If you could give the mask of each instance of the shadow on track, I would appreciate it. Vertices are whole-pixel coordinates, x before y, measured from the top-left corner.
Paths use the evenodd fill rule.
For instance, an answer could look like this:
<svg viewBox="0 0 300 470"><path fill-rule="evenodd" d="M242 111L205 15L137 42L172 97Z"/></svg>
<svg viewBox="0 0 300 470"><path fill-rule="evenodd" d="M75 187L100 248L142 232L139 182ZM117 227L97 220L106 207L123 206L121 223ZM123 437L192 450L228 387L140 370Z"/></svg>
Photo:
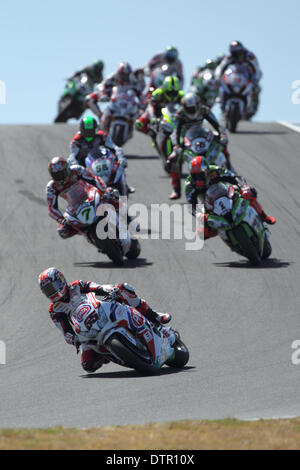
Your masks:
<svg viewBox="0 0 300 470"><path fill-rule="evenodd" d="M290 132L284 131L263 131L247 130L243 131L238 130L236 134L237 135L241 134L242 135L286 135Z"/></svg>
<svg viewBox="0 0 300 470"><path fill-rule="evenodd" d="M144 377L155 378L153 377L168 375L182 372L186 372L197 368L192 366L191 366L187 366L182 369L178 369L174 368L164 367L158 372L154 374L141 374L134 370L129 370L113 372L108 372L89 374L79 376L84 379L103 379L107 378L112 379L137 378Z"/></svg>
<svg viewBox="0 0 300 470"><path fill-rule="evenodd" d="M293 264L293 262L287 262L273 258L269 258L271 259L264 260L261 265L257 266L255 266L251 264L247 260L243 260L234 262L214 263L213 264L218 267L238 268L239 269L265 269L286 268Z"/></svg>
<svg viewBox="0 0 300 470"><path fill-rule="evenodd" d="M146 267L151 266L154 264L152 262L148 262L147 259L143 258L139 258L135 259L129 259L124 261L124 265L120 266L116 265L112 262L108 260L106 261L76 262L72 264L76 267L90 267L98 269L104 269L102 268L113 269L132 269L142 267Z"/></svg>
<svg viewBox="0 0 300 470"><path fill-rule="evenodd" d="M132 159L141 160L145 159L146 160L156 160L160 157L157 155L146 155L148 156L140 155L136 155L126 154L126 158L129 160Z"/></svg>

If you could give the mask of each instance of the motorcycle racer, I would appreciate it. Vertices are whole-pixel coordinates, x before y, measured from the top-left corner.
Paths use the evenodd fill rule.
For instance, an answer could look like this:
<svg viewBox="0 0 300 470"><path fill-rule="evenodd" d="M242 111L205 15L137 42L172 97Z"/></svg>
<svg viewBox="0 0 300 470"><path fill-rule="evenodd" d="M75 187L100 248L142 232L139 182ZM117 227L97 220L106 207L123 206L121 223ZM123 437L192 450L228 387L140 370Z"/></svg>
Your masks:
<svg viewBox="0 0 300 470"><path fill-rule="evenodd" d="M65 276L56 267L50 267L42 272L39 277L39 285L42 292L51 302L49 308L50 318L63 334L65 340L68 344L73 345L79 350L80 343L74 331L69 317L82 301L85 294L91 293L101 296L110 295L110 297L120 302L135 308L146 318L156 326L168 323L171 319L171 315L167 313L160 313L153 310L144 299L140 298L132 287L126 283L122 283L117 285L101 285L95 282L90 282L82 280L77 280L69 284L66 280ZM104 347L99 347L99 353L96 352L87 345L81 345L81 363L84 370L89 373L94 372L103 365L110 362L109 353Z"/></svg>
<svg viewBox="0 0 300 470"><path fill-rule="evenodd" d="M209 165L208 166L203 156L198 156L193 159L190 165L190 174L185 181L185 193L188 203L192 205L192 215L197 216L196 209L199 197L201 203L204 203L206 191L211 186L220 182L227 182L238 187L243 198L249 200L251 205L256 211L260 217L262 222L272 225L276 223L276 219L272 216L268 216L263 210L262 206L257 202L257 192L255 188L250 186L240 177L229 170L213 165ZM217 235L217 231L210 228L207 224L208 215L204 214L204 239L211 238Z"/></svg>
<svg viewBox="0 0 300 470"><path fill-rule="evenodd" d="M71 165L80 165L85 167L85 159L89 153L94 151L102 145L112 151L118 162L125 170L127 167L127 159L122 148L116 145L112 140L108 133L98 128L97 120L91 116L87 116L80 120L80 129L73 137L70 144L71 153L68 159L68 163ZM127 184L126 182L128 193L135 193L135 188Z"/></svg>
<svg viewBox="0 0 300 470"><path fill-rule="evenodd" d="M46 190L46 196L48 204L48 215L59 223L58 232L61 238L66 239L78 234L77 230L66 220L63 214L58 207L58 197L60 196L68 202L69 206L74 207L82 202L81 198L86 194L86 185L92 185L96 187L100 193L101 197L110 203L115 204L116 200L113 190L111 188L107 188L104 182L101 178L94 176L90 170L79 165L70 165L60 156L52 159L48 166L48 170L52 178L47 185Z"/></svg>
<svg viewBox="0 0 300 470"><path fill-rule="evenodd" d="M85 105L93 111L96 115L101 119L102 113L97 103L98 101L102 102L109 101L112 93L113 87L120 86L128 90L134 90L139 98L145 86L144 75L139 68L133 72L131 65L126 62L121 62L118 66L117 71L104 80L99 87L98 90L88 95L85 100Z"/></svg>
<svg viewBox="0 0 300 470"><path fill-rule="evenodd" d="M71 165L78 165L85 166L85 159L89 153L100 146L104 146L113 152L116 156L120 164L125 168L127 167L127 161L123 149L114 144L110 136L104 131L98 129L98 124L95 118L91 116L87 116L80 120L79 130L73 137L70 144L71 153L68 159L68 163Z"/></svg>
<svg viewBox="0 0 300 470"><path fill-rule="evenodd" d="M156 135L153 129L149 128L149 123L156 124L161 116L161 111L163 107L170 103L180 103L184 96L184 92L180 88L179 81L177 77L173 76L169 76L164 79L163 85L152 93L151 96L150 102L146 110L136 121L136 129L141 132L150 135L154 140Z"/></svg>
<svg viewBox="0 0 300 470"><path fill-rule="evenodd" d="M259 64L258 60L254 53L245 48L243 44L239 41L233 41L229 47L229 55L225 57L217 68L215 73L216 79L220 82L223 75L227 68L232 64L238 64L246 66L248 68L254 88L253 93L253 109L249 113L249 118L253 116L256 112L258 107L259 101L259 96L261 89L259 83L263 75L261 70Z"/></svg>
<svg viewBox="0 0 300 470"><path fill-rule="evenodd" d="M176 71L180 82L183 84L184 77L183 76L183 67L182 63L179 58L179 54L177 49L173 46L169 45L165 51L157 54L153 56L147 64L144 69L145 70L145 74L149 76L154 69L162 66L165 64L171 64L176 67Z"/></svg>
<svg viewBox="0 0 300 470"><path fill-rule="evenodd" d="M171 183L174 191L170 194L170 199L177 199L181 197L181 191L180 170L179 161L182 156L184 136L188 129L195 125L202 126L203 121L207 121L216 131L219 137L219 141L224 147L223 153L226 157L229 167L230 165L230 156L227 147L228 139L224 129L220 125L215 116L210 109L202 104L200 98L197 94L188 92L181 101L181 106L176 114L177 126L172 135L173 150L169 158L169 165L171 169Z"/></svg>
<svg viewBox="0 0 300 470"><path fill-rule="evenodd" d="M103 79L103 73L104 65L103 61L99 60L95 60L92 65L86 66L86 67L75 72L68 80L71 80L83 74L86 74L91 83L94 84L100 83Z"/></svg>

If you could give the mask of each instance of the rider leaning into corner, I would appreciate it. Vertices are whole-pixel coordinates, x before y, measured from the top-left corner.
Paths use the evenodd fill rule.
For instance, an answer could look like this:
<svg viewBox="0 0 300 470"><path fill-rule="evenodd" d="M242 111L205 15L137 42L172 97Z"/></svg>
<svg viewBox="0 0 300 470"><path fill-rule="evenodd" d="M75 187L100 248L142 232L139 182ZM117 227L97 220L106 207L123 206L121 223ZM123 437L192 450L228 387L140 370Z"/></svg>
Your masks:
<svg viewBox="0 0 300 470"><path fill-rule="evenodd" d="M137 130L143 133L148 134L154 141L156 137L156 132L148 125L151 124L158 123L161 116L162 108L166 106L171 103L175 104L180 102L184 95L184 92L180 88L179 81L177 77L171 76L167 76L164 81L161 87L156 89L151 95L150 101L145 112L137 119L135 125Z"/></svg>
<svg viewBox="0 0 300 470"><path fill-rule="evenodd" d="M85 100L85 106L91 109L96 116L101 120L102 113L97 103L100 102L109 101L114 87L117 86L128 90L132 90L136 93L137 97L140 97L145 86L144 75L143 71L140 69L133 71L131 65L126 62L122 62L117 66L117 71L104 80L98 88L98 90L88 95ZM105 126L105 111L102 120L104 128Z"/></svg>
<svg viewBox="0 0 300 470"><path fill-rule="evenodd" d="M90 82L95 85L96 84L100 83L103 79L103 73L104 65L103 61L99 60L95 60L92 65L87 66L75 72L68 80L71 80L80 76L83 74L87 75Z"/></svg>
<svg viewBox="0 0 300 470"><path fill-rule="evenodd" d="M71 165L80 165L85 167L85 159L89 153L92 153L102 145L114 153L118 162L124 169L127 168L127 160L122 148L114 144L110 136L104 131L98 128L98 124L95 118L91 116L87 116L80 120L79 130L73 137L70 144L70 149L71 153L68 159L68 163ZM132 187L127 185L128 193L132 193L136 190Z"/></svg>
<svg viewBox="0 0 300 470"><path fill-rule="evenodd" d="M217 119L210 109L202 104L200 98L197 94L188 92L181 101L181 106L176 114L177 124L176 128L172 135L173 150L168 161L171 171L171 182L173 190L169 198L172 199L177 199L181 197L180 161L183 150L183 138L188 129L195 125L203 126L202 125L205 120L216 130L220 142L224 147L223 152L230 168L230 155L227 148L228 140L225 130L220 125Z"/></svg>
<svg viewBox="0 0 300 470"><path fill-rule="evenodd" d="M48 205L48 215L59 223L58 233L62 239L67 239L79 233L68 221L58 207L58 197L60 196L66 200L69 206L73 207L80 204L86 196L86 185L91 185L97 188L103 200L114 205L116 204L116 198L114 192L111 188L107 188L102 178L93 175L90 170L79 165L70 165L61 156L52 158L48 166L48 170L52 178L47 185L46 190L46 194Z"/></svg>
<svg viewBox="0 0 300 470"><path fill-rule="evenodd" d="M255 114L258 108L259 102L259 96L261 89L259 83L263 75L261 70L259 64L258 60L254 53L245 48L243 44L239 41L233 41L229 47L229 55L225 57L217 68L215 74L216 79L220 82L223 75L226 70L230 65L234 64L238 64L243 65L247 67L251 75L251 80L254 86L253 95L253 108L249 115L249 119Z"/></svg>
<svg viewBox="0 0 300 470"><path fill-rule="evenodd" d="M80 343L72 327L70 316L82 301L82 295L90 293L101 296L109 295L119 301L136 309L146 318L155 325L160 325L168 323L171 319L171 315L167 313L160 313L153 310L146 302L137 295L133 287L126 283L115 285L101 285L97 283L78 280L68 284L63 274L54 266L43 271L39 277L39 285L43 294L51 301L49 308L49 313L52 320L62 333L66 342L71 345L73 345L79 350ZM99 347L99 353L97 353L87 345L81 345L81 363L84 370L88 372L94 372L104 364L110 363L109 352L103 347Z"/></svg>
<svg viewBox="0 0 300 470"><path fill-rule="evenodd" d="M185 193L188 203L192 205L192 214L197 217L197 207L198 201L204 203L207 189L211 186L220 182L225 182L237 186L243 198L249 200L251 205L256 211L260 217L262 222L272 225L276 223L276 219L273 217L268 215L264 212L262 207L257 200L257 192L255 188L245 184L245 181L240 177L236 175L231 171L214 165L208 165L202 155L194 158L190 164L190 174L185 181ZM218 235L217 230L212 229L207 225L208 215L204 214L204 239L212 238Z"/></svg>

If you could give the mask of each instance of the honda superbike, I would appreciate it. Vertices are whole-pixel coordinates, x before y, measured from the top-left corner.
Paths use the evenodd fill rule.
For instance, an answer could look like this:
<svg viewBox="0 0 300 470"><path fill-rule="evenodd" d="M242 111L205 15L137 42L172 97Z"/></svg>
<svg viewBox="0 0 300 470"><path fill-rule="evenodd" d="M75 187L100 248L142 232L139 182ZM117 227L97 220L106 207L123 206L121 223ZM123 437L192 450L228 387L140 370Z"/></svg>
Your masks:
<svg viewBox="0 0 300 470"><path fill-rule="evenodd" d="M115 264L122 265L124 261L124 256L130 259L138 258L141 250L140 245L138 240L132 238L127 230L127 213L122 217L126 220L120 220L121 218L118 209L118 190L109 196L109 203L105 205L105 196L103 197L98 189L80 180L70 188L68 192L68 198L69 204L65 212L64 216L66 220L77 232L86 237L88 241L98 248L98 251L107 255ZM114 195L115 203L112 207L112 199ZM74 203L69 203L73 200Z"/></svg>
<svg viewBox="0 0 300 470"><path fill-rule="evenodd" d="M111 99L105 111L104 112L101 124L108 132L115 144L121 147L132 137L135 121L139 114L140 104L139 100L135 91L121 86L119 87L113 87Z"/></svg>
<svg viewBox="0 0 300 470"><path fill-rule="evenodd" d="M184 146L183 151L183 160L189 164L193 158L199 155L205 157L206 161L208 165L215 165L229 169L231 169L231 164L228 162L224 153L224 145L220 141L218 135L207 129L199 125L193 125L186 133L183 142Z"/></svg>
<svg viewBox="0 0 300 470"><path fill-rule="evenodd" d="M83 103L86 96L93 91L93 85L88 78L87 74L81 74L81 75L68 80L65 87L64 91L59 101L58 106L58 113L54 121L56 123L62 123L67 121L72 118L79 119L85 109Z"/></svg>
<svg viewBox="0 0 300 470"><path fill-rule="evenodd" d="M237 126L240 120L248 120L253 114L252 110L253 104L252 105L253 94L253 84L251 81L251 74L248 68L242 65L233 64L227 68L221 79L220 98L221 107L226 121L226 128L232 133L236 132Z"/></svg>
<svg viewBox="0 0 300 470"><path fill-rule="evenodd" d="M128 196L128 186L126 180L126 176L124 168L118 161L116 157L112 151L104 146L100 146L100 147L93 151L89 153L85 160L85 165L97 176L101 177L104 181L108 187L111 187L118 190L121 196Z"/></svg>
<svg viewBox="0 0 300 470"><path fill-rule="evenodd" d="M227 183L218 183L208 188L205 199L205 210L208 215L208 224L211 228L216 230L224 242L228 245L230 249L249 259L253 265L257 265L261 264L262 260L268 258L271 254L272 250L269 238L269 231L264 225L255 209L250 205L250 201L243 198L237 188Z"/></svg>
<svg viewBox="0 0 300 470"><path fill-rule="evenodd" d="M82 295L82 300L70 317L77 337L81 344L86 345L97 353L105 351L105 358L121 366L134 369L140 373L153 374L159 371L164 364L176 368L183 368L189 360L189 351L180 338L178 332L166 327L153 325L135 309L114 300L109 300L109 294L106 300L99 302L93 293Z"/></svg>

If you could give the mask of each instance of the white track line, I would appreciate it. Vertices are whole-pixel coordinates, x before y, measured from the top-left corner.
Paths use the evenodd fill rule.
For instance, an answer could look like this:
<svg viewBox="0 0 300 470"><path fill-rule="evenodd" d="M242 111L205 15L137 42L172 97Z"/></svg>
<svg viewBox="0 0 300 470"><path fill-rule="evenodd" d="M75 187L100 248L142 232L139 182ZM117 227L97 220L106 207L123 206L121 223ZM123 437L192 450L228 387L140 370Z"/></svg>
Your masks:
<svg viewBox="0 0 300 470"><path fill-rule="evenodd" d="M277 121L279 125L280 123L281 125L286 127L296 132L300 133L300 127L292 124L288 122L284 121Z"/></svg>

